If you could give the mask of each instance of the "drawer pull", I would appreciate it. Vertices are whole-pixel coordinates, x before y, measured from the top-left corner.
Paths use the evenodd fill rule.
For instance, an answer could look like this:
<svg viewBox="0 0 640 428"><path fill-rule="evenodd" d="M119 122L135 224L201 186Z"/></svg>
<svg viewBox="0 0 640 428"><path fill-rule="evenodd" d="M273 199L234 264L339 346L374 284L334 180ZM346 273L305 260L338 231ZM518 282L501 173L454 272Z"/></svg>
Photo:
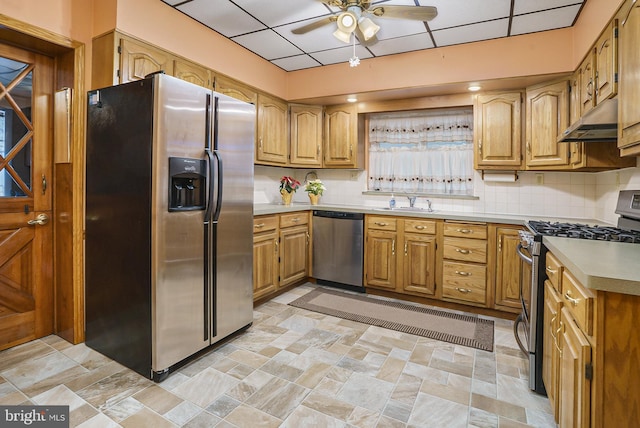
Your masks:
<svg viewBox="0 0 640 428"><path fill-rule="evenodd" d="M547 266L546 268L547 272L551 273L552 274L556 274L557 272L557 270L550 268L552 267Z"/></svg>
<svg viewBox="0 0 640 428"><path fill-rule="evenodd" d="M471 289L461 288L460 287L456 287L456 290L464 294L467 294L471 292L472 291Z"/></svg>
<svg viewBox="0 0 640 428"><path fill-rule="evenodd" d="M470 276L473 275L469 272L464 271L460 271L456 270L455 273L461 276Z"/></svg>
<svg viewBox="0 0 640 428"><path fill-rule="evenodd" d="M296 223L300 221L300 219L298 218L293 218L291 221L294 223Z"/></svg>
<svg viewBox="0 0 640 428"><path fill-rule="evenodd" d="M374 222L374 224L380 226L385 227L383 226L388 226L389 224L385 222Z"/></svg>
<svg viewBox="0 0 640 428"><path fill-rule="evenodd" d="M425 226L419 225L415 225L415 227L414 225L415 229L420 230L424 230L425 228Z"/></svg>
<svg viewBox="0 0 640 428"><path fill-rule="evenodd" d="M456 252L458 252L462 254L470 254L471 252L471 250L465 249L456 248Z"/></svg>
<svg viewBox="0 0 640 428"><path fill-rule="evenodd" d="M472 233L472 230L468 229L461 229L460 228L456 229L457 232L467 234Z"/></svg>
<svg viewBox="0 0 640 428"><path fill-rule="evenodd" d="M255 223L254 228L263 228L265 225L265 223L258 223L260 224L256 224Z"/></svg>
<svg viewBox="0 0 640 428"><path fill-rule="evenodd" d="M579 303L580 299L574 298L571 295L571 293L569 289L564 295L565 299L571 303L575 307Z"/></svg>

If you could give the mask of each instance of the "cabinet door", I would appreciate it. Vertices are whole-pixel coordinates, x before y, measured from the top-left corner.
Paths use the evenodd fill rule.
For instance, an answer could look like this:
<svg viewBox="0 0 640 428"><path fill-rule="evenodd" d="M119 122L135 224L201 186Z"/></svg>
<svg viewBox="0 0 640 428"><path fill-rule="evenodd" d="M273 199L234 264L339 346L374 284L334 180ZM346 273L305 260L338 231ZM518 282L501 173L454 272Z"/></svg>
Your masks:
<svg viewBox="0 0 640 428"><path fill-rule="evenodd" d="M521 112L522 96L520 92L502 94L480 95L476 97L474 108L475 169L499 168L516 169L521 168L522 158L521 152L522 142L521 127L522 119Z"/></svg>
<svg viewBox="0 0 640 428"><path fill-rule="evenodd" d="M545 281L545 285L543 345L543 355L542 376L547 394L556 422L558 421L559 366L560 360L559 344L557 334L560 321L559 318L562 305L562 300L549 281Z"/></svg>
<svg viewBox="0 0 640 428"><path fill-rule="evenodd" d="M123 37L120 41L120 49L121 53L120 64L120 83L128 82L143 79L149 74L154 72L163 71L167 74L173 75L173 64L174 58L169 53L157 48Z"/></svg>
<svg viewBox="0 0 640 428"><path fill-rule="evenodd" d="M617 94L617 74L618 70L617 47L617 42L618 20L612 20L596 43L596 104Z"/></svg>
<svg viewBox="0 0 640 428"><path fill-rule="evenodd" d="M256 161L260 163L286 165L288 158L288 143L287 139L288 133L287 119L288 111L288 105L284 102L263 94L259 94L258 97Z"/></svg>
<svg viewBox="0 0 640 428"><path fill-rule="evenodd" d="M257 92L249 87L229 78L222 76L215 76L215 86L214 84L215 91L239 100L256 105L257 103Z"/></svg>
<svg viewBox="0 0 640 428"><path fill-rule="evenodd" d="M405 233L404 237L403 260L403 290L409 292L417 293L430 296L435 294L435 271L436 249L436 237L433 236L409 233Z"/></svg>
<svg viewBox="0 0 640 428"><path fill-rule="evenodd" d="M631 150L626 148L640 144L640 73L636 72L640 69L640 51L637 44L640 39L640 1L632 4L620 22L618 43L619 47L619 86L618 109L618 147L626 149L622 151L622 155L633 155L640 154L640 149L636 147Z"/></svg>
<svg viewBox="0 0 640 428"><path fill-rule="evenodd" d="M355 168L358 139L358 123L357 106L352 104L348 105L334 106L326 107L325 113L324 126L325 131L324 136L325 140L324 149L324 167L334 167Z"/></svg>
<svg viewBox="0 0 640 428"><path fill-rule="evenodd" d="M580 112L581 116L592 109L595 105L595 49L589 52L579 67L577 71L580 75Z"/></svg>
<svg viewBox="0 0 640 428"><path fill-rule="evenodd" d="M558 136L567 128L569 111L568 104L569 97L568 92L568 81L564 80L559 82L527 89L526 96L526 163L527 169L535 169L540 167L557 166L568 166L568 143L557 143Z"/></svg>
<svg viewBox="0 0 640 428"><path fill-rule="evenodd" d="M254 234L253 241L253 284L254 300L277 290L278 284L278 262L279 252L278 235L276 231L264 233Z"/></svg>
<svg viewBox="0 0 640 428"><path fill-rule="evenodd" d="M174 76L197 85L211 89L213 86L212 76L211 70L207 69L207 68L191 62L179 59L174 60Z"/></svg>
<svg viewBox="0 0 640 428"><path fill-rule="evenodd" d="M497 248L495 286L495 305L520 310L521 306L520 297L520 281L522 277L523 263L517 254L516 248L520 240L518 233L520 228L497 227L496 232Z"/></svg>
<svg viewBox="0 0 640 428"><path fill-rule="evenodd" d="M322 167L322 106L292 105L290 108L290 163L292 166L315 167Z"/></svg>
<svg viewBox="0 0 640 428"><path fill-rule="evenodd" d="M574 72L570 78L569 83L570 96L569 105L570 110L569 117L569 123L572 124L576 122L580 119L581 115L581 75L579 69Z"/></svg>
<svg viewBox="0 0 640 428"><path fill-rule="evenodd" d="M308 225L300 226L281 229L280 234L280 287L282 287L304 279L308 276L308 271L309 261L308 257L309 251L309 238Z"/></svg>
<svg viewBox="0 0 640 428"><path fill-rule="evenodd" d="M582 332L578 327L567 308L561 308L559 338L561 345L561 353L559 382L560 388L559 397L559 425L564 428L569 427L581 428L590 426L590 404L591 400L590 393L591 382L587 377L587 365L591 365L591 346Z"/></svg>
<svg viewBox="0 0 640 428"><path fill-rule="evenodd" d="M368 229L365 250L366 269L365 276L366 286L395 290L396 286L396 246L397 234L393 232L374 230Z"/></svg>

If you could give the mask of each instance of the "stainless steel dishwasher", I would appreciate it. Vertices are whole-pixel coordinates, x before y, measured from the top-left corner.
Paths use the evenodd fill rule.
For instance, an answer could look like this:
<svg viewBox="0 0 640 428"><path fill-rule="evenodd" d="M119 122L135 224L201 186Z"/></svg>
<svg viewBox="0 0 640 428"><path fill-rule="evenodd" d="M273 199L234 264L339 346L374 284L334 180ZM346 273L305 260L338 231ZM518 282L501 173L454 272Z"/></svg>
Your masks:
<svg viewBox="0 0 640 428"><path fill-rule="evenodd" d="M313 256L312 273L317 283L341 288L352 289L363 292L365 291L363 284L363 236L364 214L358 213L314 210L312 227L313 233Z"/></svg>

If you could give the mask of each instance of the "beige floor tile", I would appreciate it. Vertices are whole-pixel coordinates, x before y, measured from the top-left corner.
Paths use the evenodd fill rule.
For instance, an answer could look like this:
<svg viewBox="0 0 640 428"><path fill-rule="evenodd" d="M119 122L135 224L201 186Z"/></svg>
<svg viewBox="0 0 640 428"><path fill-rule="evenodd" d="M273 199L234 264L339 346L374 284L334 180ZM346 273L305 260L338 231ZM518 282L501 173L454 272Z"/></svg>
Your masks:
<svg viewBox="0 0 640 428"><path fill-rule="evenodd" d="M153 385L133 395L133 398L140 402L151 409L160 414L164 414L183 402L183 399L182 399L170 392L156 385Z"/></svg>

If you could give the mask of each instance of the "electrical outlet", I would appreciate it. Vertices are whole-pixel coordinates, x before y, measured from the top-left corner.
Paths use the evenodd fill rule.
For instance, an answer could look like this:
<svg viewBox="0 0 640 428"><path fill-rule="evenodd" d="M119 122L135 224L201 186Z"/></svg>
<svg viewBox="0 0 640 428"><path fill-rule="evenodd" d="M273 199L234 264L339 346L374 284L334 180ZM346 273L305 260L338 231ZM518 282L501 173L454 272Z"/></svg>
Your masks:
<svg viewBox="0 0 640 428"><path fill-rule="evenodd" d="M544 176L542 173L539 173L535 174L535 183L539 185L545 184L544 183Z"/></svg>

